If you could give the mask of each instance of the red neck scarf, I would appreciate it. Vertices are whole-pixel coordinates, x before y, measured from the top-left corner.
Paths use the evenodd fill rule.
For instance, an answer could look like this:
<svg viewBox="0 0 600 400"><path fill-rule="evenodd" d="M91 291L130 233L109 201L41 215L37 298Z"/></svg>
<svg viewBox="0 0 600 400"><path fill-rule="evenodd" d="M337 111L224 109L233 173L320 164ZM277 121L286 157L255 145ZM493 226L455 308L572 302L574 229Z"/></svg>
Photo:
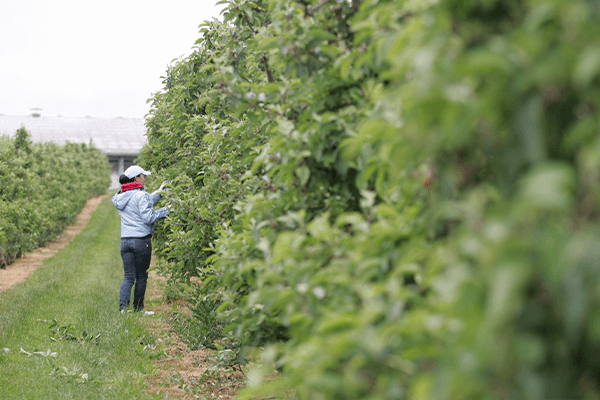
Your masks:
<svg viewBox="0 0 600 400"><path fill-rule="evenodd" d="M123 192L138 188L143 188L143 184L142 186L139 182L130 182L132 183L127 183L122 185L121 188Z"/></svg>

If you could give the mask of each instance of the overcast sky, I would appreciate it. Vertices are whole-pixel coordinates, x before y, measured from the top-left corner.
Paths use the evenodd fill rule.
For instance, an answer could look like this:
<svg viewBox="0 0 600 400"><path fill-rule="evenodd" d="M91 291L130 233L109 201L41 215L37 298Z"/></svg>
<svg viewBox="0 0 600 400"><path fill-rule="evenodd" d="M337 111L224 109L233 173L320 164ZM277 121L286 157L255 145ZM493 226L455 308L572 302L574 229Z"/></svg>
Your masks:
<svg viewBox="0 0 600 400"><path fill-rule="evenodd" d="M30 115L33 108L42 108L41 116L90 117L116 117L143 118L151 106L145 102L156 92L162 89L162 78L172 60L190 54L196 40L200 37L199 26L202 22L216 18L221 19L222 5L214 5L219 0L105 0L97 1L75 0L0 0L0 115Z"/></svg>

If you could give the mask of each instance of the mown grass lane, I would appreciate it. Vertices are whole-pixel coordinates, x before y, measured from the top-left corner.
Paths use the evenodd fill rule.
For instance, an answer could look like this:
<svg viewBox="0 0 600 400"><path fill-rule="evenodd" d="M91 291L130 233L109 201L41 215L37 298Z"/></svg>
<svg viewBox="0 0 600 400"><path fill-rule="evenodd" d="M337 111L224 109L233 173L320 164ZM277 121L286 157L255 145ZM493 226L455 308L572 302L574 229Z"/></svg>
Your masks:
<svg viewBox="0 0 600 400"><path fill-rule="evenodd" d="M141 318L155 318L132 314L122 315L118 313L118 289L123 275L119 249L119 216L108 196L101 203L94 213L88 225L67 247L45 262L27 281L0 295L0 399L150 399L155 397L144 392L143 376L152 372L151 359L159 354L154 337L143 328Z"/></svg>

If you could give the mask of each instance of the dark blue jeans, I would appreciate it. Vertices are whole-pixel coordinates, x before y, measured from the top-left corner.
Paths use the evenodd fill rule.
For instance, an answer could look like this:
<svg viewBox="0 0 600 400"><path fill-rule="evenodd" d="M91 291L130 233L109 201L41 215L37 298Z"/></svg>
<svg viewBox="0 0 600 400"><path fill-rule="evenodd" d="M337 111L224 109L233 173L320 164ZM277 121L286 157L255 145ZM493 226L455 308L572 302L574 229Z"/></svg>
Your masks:
<svg viewBox="0 0 600 400"><path fill-rule="evenodd" d="M123 261L124 271L124 278L120 287L120 309L126 308L130 302L132 288L135 283L133 307L135 311L139 311L144 309L144 300L148 276L148 270L150 265L152 249L151 237L146 239L130 238L131 239L122 238L120 252Z"/></svg>

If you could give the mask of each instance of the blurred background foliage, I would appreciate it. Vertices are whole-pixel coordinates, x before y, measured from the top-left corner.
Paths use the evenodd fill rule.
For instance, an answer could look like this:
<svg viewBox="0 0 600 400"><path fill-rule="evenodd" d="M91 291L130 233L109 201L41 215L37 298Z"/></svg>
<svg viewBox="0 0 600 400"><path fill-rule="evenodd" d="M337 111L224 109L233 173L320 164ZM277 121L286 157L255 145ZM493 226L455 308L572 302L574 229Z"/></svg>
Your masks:
<svg viewBox="0 0 600 400"><path fill-rule="evenodd" d="M224 331L240 342L239 362L258 351L264 363L249 375L245 397L290 388L301 399L409 399L600 398L600 230L598 225L600 176L600 3L596 0L429 0L227 0L223 21L205 21L194 53L168 67L163 90L154 95L147 121L149 141L138 162L174 182L168 198L175 210L160 226L155 239L162 272L174 282L188 282L197 275L205 282L192 298L192 307L219 300L218 318L228 324ZM273 366L281 372L282 379L263 382Z"/></svg>
<svg viewBox="0 0 600 400"><path fill-rule="evenodd" d="M68 225L72 224L88 199L105 193L110 183L110 165L106 156L92 145L69 143L63 146L52 143L32 143L30 133L23 127L16 131L14 137L0 136L0 268L10 264L22 255L44 245L58 237Z"/></svg>

